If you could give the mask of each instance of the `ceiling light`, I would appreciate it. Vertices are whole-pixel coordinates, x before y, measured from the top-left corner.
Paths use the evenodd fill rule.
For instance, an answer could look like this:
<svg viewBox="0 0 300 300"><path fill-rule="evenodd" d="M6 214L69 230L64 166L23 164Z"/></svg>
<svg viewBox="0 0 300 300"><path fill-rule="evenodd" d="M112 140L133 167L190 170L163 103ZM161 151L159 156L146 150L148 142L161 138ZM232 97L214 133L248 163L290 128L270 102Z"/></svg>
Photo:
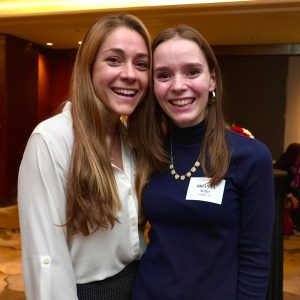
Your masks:
<svg viewBox="0 0 300 300"><path fill-rule="evenodd" d="M33 14L37 14L59 12L93 10L109 9L113 8L146 7L157 6L191 4L206 4L230 2L255 2L258 0L141 0L127 0L125 4L123 0L102 0L99 4L99 0L66 0L62 1L58 0L48 1L31 0L31 1L24 0L12 1L0 0L1 6L1 15L6 16ZM261 0L259 1L266 2L270 0Z"/></svg>

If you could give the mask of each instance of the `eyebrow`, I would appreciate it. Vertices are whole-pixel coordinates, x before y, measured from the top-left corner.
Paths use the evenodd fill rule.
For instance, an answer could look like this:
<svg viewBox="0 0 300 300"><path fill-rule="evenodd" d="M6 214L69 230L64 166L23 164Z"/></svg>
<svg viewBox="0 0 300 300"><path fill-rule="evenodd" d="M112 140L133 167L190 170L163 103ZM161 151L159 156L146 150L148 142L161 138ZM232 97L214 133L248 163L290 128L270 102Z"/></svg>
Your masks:
<svg viewBox="0 0 300 300"><path fill-rule="evenodd" d="M123 49L119 48L112 48L108 49L103 52L104 54L110 52L115 52L119 54L120 55L125 55L125 53ZM136 57L137 56L142 57L146 57L148 58L150 57L149 54L143 52L137 53Z"/></svg>
<svg viewBox="0 0 300 300"><path fill-rule="evenodd" d="M196 63L188 63L184 65L185 68L198 67L203 68L203 64L202 63L198 63L198 62ZM164 71L169 69L169 67L167 66L160 66L158 67L153 69L154 72Z"/></svg>
<svg viewBox="0 0 300 300"><path fill-rule="evenodd" d="M196 62L198 63L189 63L185 66L190 67L203 67L203 65L204 64L200 63Z"/></svg>
<svg viewBox="0 0 300 300"><path fill-rule="evenodd" d="M154 68L153 71L154 73L168 70L168 67L161 66L163 67Z"/></svg>

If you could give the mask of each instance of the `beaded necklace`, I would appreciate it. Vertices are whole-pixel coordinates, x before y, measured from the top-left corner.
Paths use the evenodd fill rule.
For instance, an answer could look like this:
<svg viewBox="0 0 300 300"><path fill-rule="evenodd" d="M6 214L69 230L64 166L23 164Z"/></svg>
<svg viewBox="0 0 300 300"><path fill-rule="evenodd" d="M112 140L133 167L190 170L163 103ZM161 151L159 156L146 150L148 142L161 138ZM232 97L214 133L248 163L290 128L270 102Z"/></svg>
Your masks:
<svg viewBox="0 0 300 300"><path fill-rule="evenodd" d="M169 167L171 175L177 180L180 179L180 180L184 180L187 178L191 177L192 173L196 172L197 169L200 165L199 159L200 157L200 153L196 161L190 170L186 173L182 175L179 175L176 171L174 165L173 152L172 139L172 135L171 137L170 153L171 155L171 163Z"/></svg>

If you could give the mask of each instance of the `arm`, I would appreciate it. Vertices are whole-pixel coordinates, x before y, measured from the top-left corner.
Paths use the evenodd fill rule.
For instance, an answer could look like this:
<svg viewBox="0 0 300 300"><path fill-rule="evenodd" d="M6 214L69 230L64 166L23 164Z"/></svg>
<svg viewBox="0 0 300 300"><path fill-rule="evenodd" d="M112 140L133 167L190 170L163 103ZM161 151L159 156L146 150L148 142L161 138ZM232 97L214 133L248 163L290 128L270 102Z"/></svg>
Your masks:
<svg viewBox="0 0 300 300"><path fill-rule="evenodd" d="M271 157L269 152L262 144L257 150L249 154L249 159L247 159L247 172L241 167L239 176L243 179L243 185L241 188L241 221L240 228L239 251L238 298L238 300L265 300L268 283L268 279L270 268L270 257L274 216L274 207L275 203L274 196L274 181L272 163Z"/></svg>
<svg viewBox="0 0 300 300"><path fill-rule="evenodd" d="M63 299L70 300L77 299L76 285L70 256L67 243L67 234L65 226L57 226L65 223L65 180L59 167L59 159L53 149L40 134L33 134L28 142L19 171L18 188L18 202L22 247L22 253L23 275L25 286L27 300L59 300Z"/></svg>

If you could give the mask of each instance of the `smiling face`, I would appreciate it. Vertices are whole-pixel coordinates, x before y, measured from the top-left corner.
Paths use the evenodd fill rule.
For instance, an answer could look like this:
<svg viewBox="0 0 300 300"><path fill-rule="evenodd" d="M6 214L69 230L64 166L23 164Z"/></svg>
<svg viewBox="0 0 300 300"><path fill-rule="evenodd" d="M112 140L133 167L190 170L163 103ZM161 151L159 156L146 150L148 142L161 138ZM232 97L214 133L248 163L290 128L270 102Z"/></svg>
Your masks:
<svg viewBox="0 0 300 300"><path fill-rule="evenodd" d="M139 33L124 26L115 29L107 35L105 40L98 50L92 70L92 82L94 90L97 96L111 113L112 118L118 119L121 115L130 115L146 94L149 82L149 62L150 64L149 54L146 43Z"/></svg>
<svg viewBox="0 0 300 300"><path fill-rule="evenodd" d="M215 84L214 73L210 73L206 59L200 47L194 42L190 40L178 37L175 37L158 45L153 54L154 82L154 91L157 99L161 107L164 111L178 127L189 127L197 124L205 118L206 109L209 92L215 90Z"/></svg>

